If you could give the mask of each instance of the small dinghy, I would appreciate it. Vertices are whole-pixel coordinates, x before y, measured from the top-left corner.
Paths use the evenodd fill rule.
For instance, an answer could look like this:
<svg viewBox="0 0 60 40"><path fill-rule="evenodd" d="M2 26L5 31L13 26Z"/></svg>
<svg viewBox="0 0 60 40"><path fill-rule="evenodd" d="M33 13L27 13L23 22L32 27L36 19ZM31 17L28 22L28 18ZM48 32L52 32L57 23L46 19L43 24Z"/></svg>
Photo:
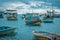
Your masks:
<svg viewBox="0 0 60 40"><path fill-rule="evenodd" d="M60 40L60 35L59 35L52 33L40 31L33 31L33 33L37 40Z"/></svg>
<svg viewBox="0 0 60 40"><path fill-rule="evenodd" d="M13 27L1 26L0 29L0 35L8 34L13 33L16 28L14 27Z"/></svg>

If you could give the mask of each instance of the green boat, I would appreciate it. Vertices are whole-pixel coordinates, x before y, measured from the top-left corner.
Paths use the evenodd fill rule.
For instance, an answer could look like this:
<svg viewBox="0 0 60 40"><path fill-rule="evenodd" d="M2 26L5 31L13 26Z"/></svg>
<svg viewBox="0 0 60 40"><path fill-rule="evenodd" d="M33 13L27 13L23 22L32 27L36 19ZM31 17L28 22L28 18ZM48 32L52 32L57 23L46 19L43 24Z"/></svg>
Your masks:
<svg viewBox="0 0 60 40"><path fill-rule="evenodd" d="M16 28L17 27L11 27L5 26L1 26L0 29L0 35L8 34L13 33Z"/></svg>
<svg viewBox="0 0 60 40"><path fill-rule="evenodd" d="M36 39L39 40L60 40L60 35L59 35L52 33L41 31L33 31L33 33Z"/></svg>

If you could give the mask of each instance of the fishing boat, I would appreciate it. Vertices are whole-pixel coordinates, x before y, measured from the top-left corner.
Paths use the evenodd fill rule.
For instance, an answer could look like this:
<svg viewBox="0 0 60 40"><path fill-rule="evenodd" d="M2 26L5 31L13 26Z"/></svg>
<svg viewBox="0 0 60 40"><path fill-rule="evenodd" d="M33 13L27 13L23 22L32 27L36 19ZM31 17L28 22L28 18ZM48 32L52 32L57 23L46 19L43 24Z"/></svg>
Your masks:
<svg viewBox="0 0 60 40"><path fill-rule="evenodd" d="M16 10L7 10L7 20L17 20L17 15Z"/></svg>
<svg viewBox="0 0 60 40"><path fill-rule="evenodd" d="M0 12L0 18L3 18L3 13L5 12L1 11Z"/></svg>
<svg viewBox="0 0 60 40"><path fill-rule="evenodd" d="M42 22L38 15L34 13L30 13L32 14L27 14L26 19L25 20L26 24L37 24L35 25L40 24L42 23Z"/></svg>
<svg viewBox="0 0 60 40"><path fill-rule="evenodd" d="M33 31L33 33L36 39L39 40L60 40L60 35L59 35L52 33L41 31Z"/></svg>
<svg viewBox="0 0 60 40"><path fill-rule="evenodd" d="M43 21L45 23L52 23L54 18L54 13L53 12L55 11L46 11L48 12L44 14Z"/></svg>
<svg viewBox="0 0 60 40"><path fill-rule="evenodd" d="M55 15L55 11L53 7L54 2L53 4L52 2L51 7L51 9L49 6L49 8L45 14L44 15L43 22L45 22L49 23L53 22L53 20ZM46 1L49 2L48 0Z"/></svg>
<svg viewBox="0 0 60 40"><path fill-rule="evenodd" d="M8 34L13 33L16 28L17 27L11 27L5 26L1 26L0 29L0 35Z"/></svg>

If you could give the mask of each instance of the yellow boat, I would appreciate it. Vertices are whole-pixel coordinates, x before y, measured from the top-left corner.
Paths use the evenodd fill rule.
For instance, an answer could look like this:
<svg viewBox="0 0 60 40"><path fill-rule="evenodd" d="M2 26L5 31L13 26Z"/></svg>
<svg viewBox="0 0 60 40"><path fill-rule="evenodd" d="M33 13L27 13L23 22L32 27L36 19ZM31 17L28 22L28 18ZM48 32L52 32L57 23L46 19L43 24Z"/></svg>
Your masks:
<svg viewBox="0 0 60 40"><path fill-rule="evenodd" d="M60 40L60 35L59 35L52 33L40 31L33 31L33 33L36 39L39 40Z"/></svg>

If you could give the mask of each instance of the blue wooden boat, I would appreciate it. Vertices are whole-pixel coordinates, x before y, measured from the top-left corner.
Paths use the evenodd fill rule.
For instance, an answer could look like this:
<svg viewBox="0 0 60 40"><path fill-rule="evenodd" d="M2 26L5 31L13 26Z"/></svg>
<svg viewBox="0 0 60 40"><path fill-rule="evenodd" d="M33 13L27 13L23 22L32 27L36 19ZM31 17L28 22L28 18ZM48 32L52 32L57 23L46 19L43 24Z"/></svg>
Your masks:
<svg viewBox="0 0 60 40"><path fill-rule="evenodd" d="M13 33L16 28L14 27L2 26L0 28L0 35L8 34Z"/></svg>
<svg viewBox="0 0 60 40"><path fill-rule="evenodd" d="M53 20L51 19L47 19L42 21L45 23L53 23Z"/></svg>
<svg viewBox="0 0 60 40"><path fill-rule="evenodd" d="M32 13L31 14L27 14L25 21L26 24L37 24L35 25L40 24L42 23L42 22L39 16L37 15L39 14Z"/></svg>
<svg viewBox="0 0 60 40"><path fill-rule="evenodd" d="M37 25L42 23L42 21L41 20L37 21L30 21L26 20L26 22L25 20L26 24L36 24Z"/></svg>
<svg viewBox="0 0 60 40"><path fill-rule="evenodd" d="M0 12L0 18L3 18L3 13L5 12L1 11Z"/></svg>
<svg viewBox="0 0 60 40"><path fill-rule="evenodd" d="M17 20L17 15L16 10L7 10L7 20Z"/></svg>
<svg viewBox="0 0 60 40"><path fill-rule="evenodd" d="M39 40L60 40L60 35L59 35L52 33L41 31L33 31L33 33L36 39Z"/></svg>
<svg viewBox="0 0 60 40"><path fill-rule="evenodd" d="M22 19L26 20L28 17L33 15L33 13L28 13L26 14L21 14L23 15L22 18Z"/></svg>

